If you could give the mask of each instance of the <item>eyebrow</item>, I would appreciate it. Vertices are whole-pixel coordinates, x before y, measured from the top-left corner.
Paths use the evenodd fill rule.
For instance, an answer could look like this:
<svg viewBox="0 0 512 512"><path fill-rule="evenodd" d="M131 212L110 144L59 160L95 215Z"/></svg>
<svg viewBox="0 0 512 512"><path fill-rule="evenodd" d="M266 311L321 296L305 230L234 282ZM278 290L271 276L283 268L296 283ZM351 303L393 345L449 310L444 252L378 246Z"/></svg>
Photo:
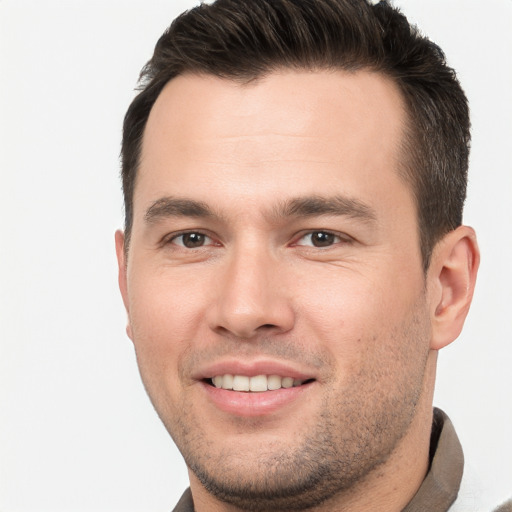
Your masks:
<svg viewBox="0 0 512 512"><path fill-rule="evenodd" d="M155 201L147 210L144 217L146 222L149 224L155 223L162 219L170 217L190 217L201 218L214 217L215 215L209 206L205 203L193 200L187 199L168 197L164 197Z"/></svg>
<svg viewBox="0 0 512 512"><path fill-rule="evenodd" d="M377 218L375 210L368 205L354 198L336 195L328 197L320 196L308 196L289 199L275 206L270 213L270 217L274 219L310 217L326 215L344 216L360 220L367 223L374 223ZM163 219L170 217L220 218L206 203L186 198L164 197L152 203L145 213L145 220L149 225Z"/></svg>
<svg viewBox="0 0 512 512"><path fill-rule="evenodd" d="M338 195L326 197L322 196L310 196L291 199L284 202L273 209L272 216L277 218L296 217L309 217L325 215L344 216L360 220L366 223L372 223L376 222L377 218L376 212L373 208L357 199Z"/></svg>

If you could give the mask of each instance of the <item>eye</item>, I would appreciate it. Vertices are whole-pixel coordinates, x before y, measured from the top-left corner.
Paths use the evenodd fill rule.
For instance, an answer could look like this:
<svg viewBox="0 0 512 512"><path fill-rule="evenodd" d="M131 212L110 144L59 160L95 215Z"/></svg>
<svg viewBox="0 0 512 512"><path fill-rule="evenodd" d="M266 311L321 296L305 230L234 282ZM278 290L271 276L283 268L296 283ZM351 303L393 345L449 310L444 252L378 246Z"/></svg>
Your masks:
<svg viewBox="0 0 512 512"><path fill-rule="evenodd" d="M314 231L304 235L297 241L296 245L304 246L319 247L317 248L325 247L329 247L335 244L340 243L344 241L348 241L333 233L328 231Z"/></svg>
<svg viewBox="0 0 512 512"><path fill-rule="evenodd" d="M211 238L204 234L199 232L188 232L173 236L169 242L178 246L190 249L198 248L202 247L206 245L211 245L213 242Z"/></svg>

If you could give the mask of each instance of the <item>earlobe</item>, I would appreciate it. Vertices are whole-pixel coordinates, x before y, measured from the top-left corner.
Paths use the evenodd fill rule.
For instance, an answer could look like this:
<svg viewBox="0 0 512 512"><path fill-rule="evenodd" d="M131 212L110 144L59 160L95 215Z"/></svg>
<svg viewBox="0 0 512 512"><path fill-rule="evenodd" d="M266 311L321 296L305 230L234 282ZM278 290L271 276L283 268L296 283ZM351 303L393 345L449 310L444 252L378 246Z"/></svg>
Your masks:
<svg viewBox="0 0 512 512"><path fill-rule="evenodd" d="M467 226L461 226L449 233L436 245L429 270L429 279L432 292L432 334L431 349L438 350L455 340L460 334L472 300L480 258L478 246L474 230Z"/></svg>

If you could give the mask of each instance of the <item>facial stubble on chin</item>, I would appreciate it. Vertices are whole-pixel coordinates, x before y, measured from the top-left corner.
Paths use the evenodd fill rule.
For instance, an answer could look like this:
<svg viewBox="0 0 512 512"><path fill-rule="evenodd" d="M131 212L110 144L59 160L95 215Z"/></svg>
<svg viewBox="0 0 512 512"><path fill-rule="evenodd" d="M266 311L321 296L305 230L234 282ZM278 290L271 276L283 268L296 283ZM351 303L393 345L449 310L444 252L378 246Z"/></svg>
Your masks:
<svg viewBox="0 0 512 512"><path fill-rule="evenodd" d="M208 424L183 402L180 413L173 416L173 422L160 415L181 452L187 465L208 492L218 500L252 512L307 510L343 493L347 494L388 459L409 428L421 395L428 352L426 340L429 335L424 320L414 314L407 324L396 330L391 343L383 344L381 350L373 354L371 362L363 366L348 385L339 393L333 387L325 394L319 407L316 421L305 421L308 427L307 431L291 432L287 439L268 442L263 446L251 446L250 453L237 453L230 443L225 444L230 448L219 449L208 430ZM392 385L385 394L375 393L375 389L391 380ZM253 433L258 427L258 419L245 423ZM380 344L376 335L369 343ZM243 428L244 420L240 420L237 428ZM278 352L285 350L282 345Z"/></svg>

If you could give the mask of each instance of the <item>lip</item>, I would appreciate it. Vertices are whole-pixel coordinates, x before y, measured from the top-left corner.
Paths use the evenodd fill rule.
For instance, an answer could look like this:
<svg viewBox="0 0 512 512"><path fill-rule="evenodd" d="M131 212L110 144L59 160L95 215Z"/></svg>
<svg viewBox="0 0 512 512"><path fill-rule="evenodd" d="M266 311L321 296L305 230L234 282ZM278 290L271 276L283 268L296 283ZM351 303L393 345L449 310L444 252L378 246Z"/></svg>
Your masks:
<svg viewBox="0 0 512 512"><path fill-rule="evenodd" d="M243 392L220 389L202 381L200 385L206 394L209 400L215 407L228 414L240 417L253 417L270 415L276 413L297 401L301 396L308 392L315 381L310 382L296 387L284 388L277 390L262 392Z"/></svg>
<svg viewBox="0 0 512 512"><path fill-rule="evenodd" d="M215 362L199 369L193 376L206 395L208 401L216 408L228 414L240 417L249 417L264 416L274 414L291 406L300 399L303 395L308 393L316 381L315 375L308 371L287 363L273 360L267 360L243 361L232 359ZM263 392L241 392L216 388L206 381L212 377L225 374L240 375L251 377L259 375L279 375L283 377L290 377L308 382L299 386Z"/></svg>

